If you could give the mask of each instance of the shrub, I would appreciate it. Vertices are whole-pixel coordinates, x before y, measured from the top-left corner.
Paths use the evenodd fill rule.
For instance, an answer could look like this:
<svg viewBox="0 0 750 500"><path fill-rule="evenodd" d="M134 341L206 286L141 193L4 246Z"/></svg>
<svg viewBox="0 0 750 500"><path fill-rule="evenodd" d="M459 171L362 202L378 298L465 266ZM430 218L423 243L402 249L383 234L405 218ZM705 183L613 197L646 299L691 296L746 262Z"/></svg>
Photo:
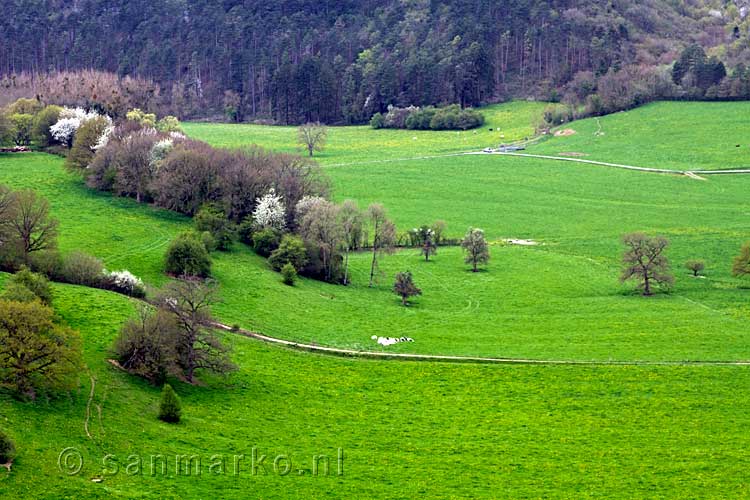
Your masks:
<svg viewBox="0 0 750 500"><path fill-rule="evenodd" d="M281 232L275 229L267 228L256 232L253 235L253 248L258 254L264 257L268 257L279 247L281 238Z"/></svg>
<svg viewBox="0 0 750 500"><path fill-rule="evenodd" d="M177 236L171 243L166 253L165 269L167 273L177 276L192 276L204 278L210 275L211 265L211 261L209 253L204 244L194 233L189 232Z"/></svg>
<svg viewBox="0 0 750 500"><path fill-rule="evenodd" d="M692 272L695 277L699 276L701 272L705 269L705 261L701 260L690 260L685 263L685 267Z"/></svg>
<svg viewBox="0 0 750 500"><path fill-rule="evenodd" d="M18 146L26 146L30 145L32 136L33 115L29 114L23 114L19 113L17 114L11 114L9 117L12 128L12 138L14 143Z"/></svg>
<svg viewBox="0 0 750 500"><path fill-rule="evenodd" d="M43 105L38 99L24 98L20 98L8 106L8 112L11 114L23 114L34 115L40 111L43 107Z"/></svg>
<svg viewBox="0 0 750 500"><path fill-rule="evenodd" d="M220 250L229 250L234 240L234 229L233 225L227 218L225 213L214 204L206 204L199 210L194 219L196 230L200 232L208 232L213 238L216 248Z"/></svg>
<svg viewBox="0 0 750 500"><path fill-rule="evenodd" d="M16 450L15 445L13 441L4 431L0 430L0 464L5 464L9 463L14 459L16 454Z"/></svg>
<svg viewBox="0 0 750 500"><path fill-rule="evenodd" d="M44 275L53 280L60 280L63 266L63 260L61 255L56 249L50 249L32 253L28 256L28 262L29 268L33 271Z"/></svg>
<svg viewBox="0 0 750 500"><path fill-rule="evenodd" d="M33 297L39 299L42 304L49 306L52 302L53 297L51 288L48 279L43 275L31 272L28 268L23 268L8 279L6 286L6 292L13 288L18 292L18 288L24 288L33 294Z"/></svg>
<svg viewBox="0 0 750 500"><path fill-rule="evenodd" d="M203 244L206 249L209 253L215 251L217 248L217 244L216 240L210 232L206 231L200 233L200 240Z"/></svg>
<svg viewBox="0 0 750 500"><path fill-rule="evenodd" d="M294 286L297 275L297 272L295 268L291 263L287 262L281 269L282 279L283 283L290 286Z"/></svg>
<svg viewBox="0 0 750 500"><path fill-rule="evenodd" d="M179 423L181 418L181 403L179 398L170 385L166 384L163 388L158 417L162 421L170 423Z"/></svg>
<svg viewBox="0 0 750 500"><path fill-rule="evenodd" d="M107 128L111 125L111 121L107 117L98 116L83 123L76 131L72 146L66 162L67 167L73 170L82 170L89 166L94 157L95 151L95 147Z"/></svg>
<svg viewBox="0 0 750 500"><path fill-rule="evenodd" d="M3 291L0 297L2 300L25 303L33 302L39 300L37 296L28 288L22 284L14 283L6 283Z"/></svg>
<svg viewBox="0 0 750 500"><path fill-rule="evenodd" d="M303 241L300 237L291 234L287 234L282 237L279 247L270 254L269 262L275 271L280 271L287 264L291 264L294 269L302 269L308 262L307 250Z"/></svg>
<svg viewBox="0 0 750 500"><path fill-rule="evenodd" d="M239 225L237 231L237 235L240 241L248 245L253 245L254 220L250 214L249 216L245 217Z"/></svg>
<svg viewBox="0 0 750 500"><path fill-rule="evenodd" d="M370 121L370 126L374 129L381 129L385 127L385 121L383 116L381 113L377 113L372 116L372 117Z"/></svg>
<svg viewBox="0 0 750 500"><path fill-rule="evenodd" d="M50 130L53 125L58 122L62 107L51 105L46 107L37 114L34 119L32 131L32 135L38 146L44 148L48 147L53 144L55 140Z"/></svg>
<svg viewBox="0 0 750 500"><path fill-rule="evenodd" d="M172 116L165 116L156 123L156 128L158 131L167 133L172 132L181 132L181 126L179 121L176 117Z"/></svg>
<svg viewBox="0 0 750 500"><path fill-rule="evenodd" d="M82 252L77 251L70 254L63 259L63 263L61 275L61 280L68 283L99 288L103 286L105 276L103 263L97 258Z"/></svg>

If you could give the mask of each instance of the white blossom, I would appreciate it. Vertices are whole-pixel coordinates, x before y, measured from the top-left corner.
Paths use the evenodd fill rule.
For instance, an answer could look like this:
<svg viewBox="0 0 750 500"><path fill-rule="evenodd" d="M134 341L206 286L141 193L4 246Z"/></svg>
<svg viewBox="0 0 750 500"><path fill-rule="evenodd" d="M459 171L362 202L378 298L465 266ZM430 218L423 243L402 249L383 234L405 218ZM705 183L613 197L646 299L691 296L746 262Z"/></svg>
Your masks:
<svg viewBox="0 0 750 500"><path fill-rule="evenodd" d="M156 171L161 163L173 149L174 143L173 139L163 139L154 143L151 150L149 162L152 169Z"/></svg>
<svg viewBox="0 0 750 500"><path fill-rule="evenodd" d="M253 213L253 217L256 227L263 229L269 228L283 231L285 224L286 211L281 196L277 195L272 188L268 194L257 200L257 204Z"/></svg>
<svg viewBox="0 0 750 500"><path fill-rule="evenodd" d="M114 126L110 124L104 130L102 134L99 138L97 142L92 148L95 152L96 151L104 147L108 144L110 138L114 131Z"/></svg>
<svg viewBox="0 0 750 500"><path fill-rule="evenodd" d="M315 206L328 201L323 198L318 196L305 196L296 204L295 209L296 220L301 220L307 212Z"/></svg>
<svg viewBox="0 0 750 500"><path fill-rule="evenodd" d="M108 127L112 125L112 121L110 117L106 115L101 115L95 111L88 112L81 108L69 108L65 107L60 113L58 121L50 128L50 132L53 138L57 141L64 144L71 144L75 134L80 127L87 121L103 116L108 120Z"/></svg>
<svg viewBox="0 0 750 500"><path fill-rule="evenodd" d="M141 279L126 270L107 272L105 269L105 274L109 277L116 287L131 294L136 289L142 287L143 283Z"/></svg>

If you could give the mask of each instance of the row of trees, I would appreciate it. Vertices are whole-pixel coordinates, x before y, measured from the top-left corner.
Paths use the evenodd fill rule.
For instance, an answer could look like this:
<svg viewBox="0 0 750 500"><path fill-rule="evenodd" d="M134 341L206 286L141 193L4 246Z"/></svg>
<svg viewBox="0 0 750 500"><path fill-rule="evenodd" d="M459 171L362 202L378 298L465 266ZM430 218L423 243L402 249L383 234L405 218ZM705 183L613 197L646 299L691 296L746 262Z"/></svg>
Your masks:
<svg viewBox="0 0 750 500"><path fill-rule="evenodd" d="M484 116L479 112L470 108L462 109L456 105L439 108L428 106L423 108L412 106L401 108L390 105L386 114L376 113L370 120L371 127L375 129L386 128L391 128L417 130L467 130L482 126L484 122Z"/></svg>

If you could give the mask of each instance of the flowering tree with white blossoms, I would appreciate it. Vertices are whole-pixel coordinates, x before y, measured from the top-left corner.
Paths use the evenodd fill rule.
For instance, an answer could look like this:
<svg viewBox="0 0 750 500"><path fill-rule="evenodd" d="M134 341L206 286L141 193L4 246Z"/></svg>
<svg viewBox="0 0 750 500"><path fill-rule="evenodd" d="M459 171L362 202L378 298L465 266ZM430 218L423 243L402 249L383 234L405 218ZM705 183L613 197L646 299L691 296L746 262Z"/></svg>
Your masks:
<svg viewBox="0 0 750 500"><path fill-rule="evenodd" d="M327 201L323 198L318 196L305 196L295 205L295 216L297 221L300 221L309 210L318 205Z"/></svg>
<svg viewBox="0 0 750 500"><path fill-rule="evenodd" d="M285 226L286 211L281 196L276 194L273 187L266 195L258 199L256 207L253 213L253 219L257 228L261 229L265 229L269 228L279 230L283 230Z"/></svg>
<svg viewBox="0 0 750 500"><path fill-rule="evenodd" d="M99 138L97 142L92 148L94 151L98 151L100 149L104 147L108 144L110 138L114 131L114 126L110 124L110 125L105 128L102 134Z"/></svg>
<svg viewBox="0 0 750 500"><path fill-rule="evenodd" d="M104 274L110 279L112 284L120 291L129 295L133 295L137 292L143 289L143 283L141 279L126 270L107 272L105 269Z"/></svg>
<svg viewBox="0 0 750 500"><path fill-rule="evenodd" d="M174 146L174 140L168 138L155 142L150 153L149 163L152 170L156 172L160 164L172 150Z"/></svg>
<svg viewBox="0 0 750 500"><path fill-rule="evenodd" d="M102 116L95 111L88 112L80 108L64 108L60 113L58 121L50 128L50 133L55 140L71 148L75 134L82 124L89 120ZM111 118L107 117L111 125Z"/></svg>

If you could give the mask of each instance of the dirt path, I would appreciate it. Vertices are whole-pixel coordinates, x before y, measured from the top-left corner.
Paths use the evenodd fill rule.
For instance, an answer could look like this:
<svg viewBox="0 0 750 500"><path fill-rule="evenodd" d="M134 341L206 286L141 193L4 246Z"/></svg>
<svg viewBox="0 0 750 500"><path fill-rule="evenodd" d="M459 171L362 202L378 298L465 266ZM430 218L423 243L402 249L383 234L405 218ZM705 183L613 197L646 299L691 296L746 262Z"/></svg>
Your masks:
<svg viewBox="0 0 750 500"><path fill-rule="evenodd" d="M610 366L750 366L750 361L618 361L555 360L548 360L467 356L437 355L397 353L370 351L363 351L322 346L290 341L267 336L263 334L242 329L235 329L220 323L214 323L215 328L264 342L296 350L333 356L369 359L432 362L470 363L477 364L548 365Z"/></svg>
<svg viewBox="0 0 750 500"><path fill-rule="evenodd" d="M566 157L520 153L505 153L497 152L491 153L477 152L465 153L470 154L481 155L485 154L507 156L523 157L588 164L643 172L678 175L685 175L697 180L706 180L699 177L697 174L704 175L750 174L750 169L718 170L674 170L636 166L623 164L604 162L571 157Z"/></svg>

